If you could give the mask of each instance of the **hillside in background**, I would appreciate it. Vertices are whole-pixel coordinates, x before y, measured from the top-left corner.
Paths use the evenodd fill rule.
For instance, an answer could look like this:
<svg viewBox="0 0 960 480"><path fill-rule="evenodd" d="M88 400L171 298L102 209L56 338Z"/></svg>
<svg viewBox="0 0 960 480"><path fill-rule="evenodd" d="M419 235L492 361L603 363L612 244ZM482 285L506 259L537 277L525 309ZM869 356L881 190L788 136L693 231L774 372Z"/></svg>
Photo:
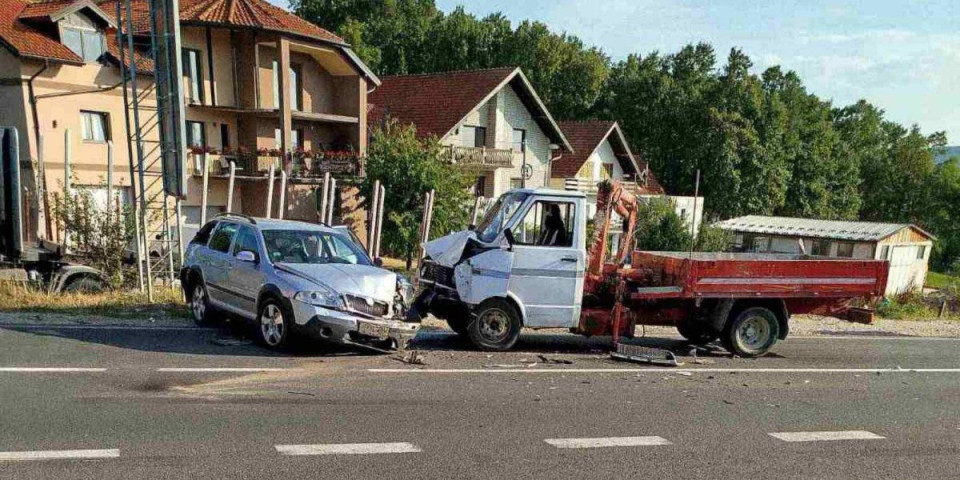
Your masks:
<svg viewBox="0 0 960 480"><path fill-rule="evenodd" d="M945 153L936 157L936 162L939 164L944 162L951 158L956 157L960 157L960 146L948 146Z"/></svg>

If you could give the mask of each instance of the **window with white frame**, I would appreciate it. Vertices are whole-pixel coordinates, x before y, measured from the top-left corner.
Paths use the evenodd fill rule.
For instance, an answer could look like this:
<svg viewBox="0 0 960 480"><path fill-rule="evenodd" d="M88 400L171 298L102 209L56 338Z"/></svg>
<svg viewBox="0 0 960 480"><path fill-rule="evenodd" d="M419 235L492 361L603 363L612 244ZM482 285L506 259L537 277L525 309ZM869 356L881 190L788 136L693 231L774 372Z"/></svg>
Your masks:
<svg viewBox="0 0 960 480"><path fill-rule="evenodd" d="M64 18L59 23L61 42L68 48L88 63L97 61L106 50L103 31L87 16L80 13L75 13Z"/></svg>
<svg viewBox="0 0 960 480"><path fill-rule="evenodd" d="M206 140L204 123L196 121L186 121L187 143L187 147L199 147L201 148L207 146Z"/></svg>
<svg viewBox="0 0 960 480"><path fill-rule="evenodd" d="M81 131L82 141L91 142L103 143L110 140L108 125L108 114L103 112L81 111Z"/></svg>
<svg viewBox="0 0 960 480"><path fill-rule="evenodd" d="M201 54L198 50L184 48L182 56L183 58L183 74L187 81L184 87L186 94L187 103L194 104L204 104L204 98L203 78Z"/></svg>

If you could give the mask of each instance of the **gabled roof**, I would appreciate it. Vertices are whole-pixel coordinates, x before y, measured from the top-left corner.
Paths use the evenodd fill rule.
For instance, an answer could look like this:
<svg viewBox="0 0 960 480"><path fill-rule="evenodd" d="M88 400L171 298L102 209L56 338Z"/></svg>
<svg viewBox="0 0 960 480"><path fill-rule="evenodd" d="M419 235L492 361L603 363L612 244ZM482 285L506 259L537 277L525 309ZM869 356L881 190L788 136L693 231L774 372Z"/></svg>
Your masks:
<svg viewBox="0 0 960 480"><path fill-rule="evenodd" d="M4 4L0 11L0 45L6 46L14 54L22 57L48 59L65 63L76 64L82 64L83 60L60 42L46 35L40 31L22 22L19 17L30 4L22 0L4 0ZM59 6L59 2L52 2Z"/></svg>
<svg viewBox="0 0 960 480"><path fill-rule="evenodd" d="M749 215L720 222L715 225L722 229L739 232L799 237L822 238L856 241L878 241L890 236L904 229L909 228L932 240L936 238L932 235L915 225L906 223L882 223L851 221L840 221L768 216Z"/></svg>
<svg viewBox="0 0 960 480"><path fill-rule="evenodd" d="M182 24L196 24L246 27L280 33L298 35L337 44L344 44L343 39L324 29L317 26L263 0L180 0L180 16Z"/></svg>
<svg viewBox="0 0 960 480"><path fill-rule="evenodd" d="M105 12L92 0L43 0L38 2L28 4L19 15L19 19L23 20L28 19L45 19L55 22L73 13L86 9L90 10L92 13L112 27L115 27L114 18Z"/></svg>
<svg viewBox="0 0 960 480"><path fill-rule="evenodd" d="M572 144L575 153L567 154L552 164L551 173L552 178L570 178L575 177L585 163L602 145L604 141L609 141L622 167L627 174L646 176L646 189L653 193L663 194L663 190L652 171L648 170L648 165L633 154L618 122L614 121L565 121L558 124Z"/></svg>
<svg viewBox="0 0 960 480"><path fill-rule="evenodd" d="M446 72L442 73L390 76L382 78L382 85L370 95L369 102L373 107L370 117L370 122L377 122L388 116L416 126L419 136L433 135L442 138L454 131L466 116L483 105L508 84L513 87L544 132L552 142L569 152L574 150L520 68L497 68L492 69Z"/></svg>

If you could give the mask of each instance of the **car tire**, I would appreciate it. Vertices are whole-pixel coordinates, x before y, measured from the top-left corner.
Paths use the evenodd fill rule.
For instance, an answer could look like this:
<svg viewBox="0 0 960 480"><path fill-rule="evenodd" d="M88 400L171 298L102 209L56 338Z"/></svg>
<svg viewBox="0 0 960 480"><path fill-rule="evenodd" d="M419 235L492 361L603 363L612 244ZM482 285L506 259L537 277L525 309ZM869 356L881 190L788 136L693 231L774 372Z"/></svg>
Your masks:
<svg viewBox="0 0 960 480"><path fill-rule="evenodd" d="M189 297L189 305L192 318L197 325L209 325L213 320L214 316L213 308L209 300L209 294L204 284L201 280L197 280L191 283L191 292Z"/></svg>
<svg viewBox="0 0 960 480"><path fill-rule="evenodd" d="M284 350L289 346L292 335L291 329L293 322L292 314L287 311L279 300L274 297L268 297L261 301L258 310L256 325L258 333L256 337L261 344L269 348L276 350Z"/></svg>
<svg viewBox="0 0 960 480"><path fill-rule="evenodd" d="M485 301L476 309L467 327L467 335L472 344L481 351L506 351L513 347L519 337L522 325L519 314L511 303L505 300L497 298Z"/></svg>
<svg viewBox="0 0 960 480"><path fill-rule="evenodd" d="M101 293L106 290L106 286L103 281L97 278L89 276L84 276L69 282L62 290L65 293L80 293L84 294Z"/></svg>
<svg viewBox="0 0 960 480"><path fill-rule="evenodd" d="M747 358L761 356L767 353L778 340L780 331L779 321L775 313L766 307L750 307L736 314L725 326L721 339L724 346L727 350L735 355Z"/></svg>
<svg viewBox="0 0 960 480"><path fill-rule="evenodd" d="M705 345L718 339L720 334L712 330L708 325L691 320L684 320L677 325L677 329L680 335L686 339L691 343L697 345Z"/></svg>

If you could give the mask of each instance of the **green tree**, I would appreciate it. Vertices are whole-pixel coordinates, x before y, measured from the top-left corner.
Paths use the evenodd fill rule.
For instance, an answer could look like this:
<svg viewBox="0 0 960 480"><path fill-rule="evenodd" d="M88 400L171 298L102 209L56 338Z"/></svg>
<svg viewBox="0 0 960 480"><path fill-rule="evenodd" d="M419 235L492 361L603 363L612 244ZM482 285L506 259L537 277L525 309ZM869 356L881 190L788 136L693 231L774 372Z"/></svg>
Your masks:
<svg viewBox="0 0 960 480"><path fill-rule="evenodd" d="M361 188L361 194L371 199L372 184L378 180L385 186L386 196L384 202L385 214L382 242L385 252L405 260L409 270L418 248L418 234L422 218L424 194L434 189L435 194L431 236L437 237L462 228L468 223L469 188L472 181L469 171L449 163L442 154L442 148L435 138L419 138L414 127L402 125L391 119L382 129L374 128L366 162L367 176Z"/></svg>
<svg viewBox="0 0 960 480"><path fill-rule="evenodd" d="M689 249L691 239L689 231L668 200L660 198L654 198L648 203L640 202L637 215L637 224L634 229L637 250L658 251L684 251Z"/></svg>

